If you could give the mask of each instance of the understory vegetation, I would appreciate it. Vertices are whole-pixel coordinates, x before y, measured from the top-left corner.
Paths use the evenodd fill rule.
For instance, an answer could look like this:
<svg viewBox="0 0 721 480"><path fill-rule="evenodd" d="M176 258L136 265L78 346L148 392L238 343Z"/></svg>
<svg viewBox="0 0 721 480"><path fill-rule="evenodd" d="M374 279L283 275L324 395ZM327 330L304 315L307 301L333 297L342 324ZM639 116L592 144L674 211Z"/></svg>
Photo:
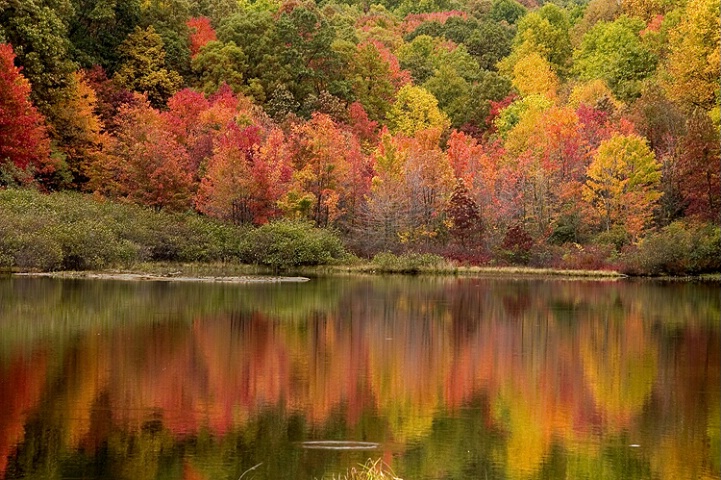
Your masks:
<svg viewBox="0 0 721 480"><path fill-rule="evenodd" d="M174 213L160 212L135 205L121 204L74 192L62 192L49 195L28 189L8 189L0 191L0 268L11 270L94 270L112 268L128 268L148 262L229 263L259 265L275 271L319 265L355 265L361 262L346 246L354 240L342 232L315 227L307 221L278 220L259 227L236 226L192 213ZM483 264L489 266L513 265L508 259L527 254L526 265L539 268L590 270L613 269L630 274L671 275L697 274L721 271L721 229L717 226L674 222L631 248L627 247L617 251L612 244L592 245L566 244L562 246L529 246L525 251L515 244L498 249L497 255ZM416 252L394 253L386 251L370 256L363 270L379 273L429 273L452 272L471 263L451 259L458 249L451 245L447 250L437 249L438 253Z"/></svg>
<svg viewBox="0 0 721 480"><path fill-rule="evenodd" d="M277 269L309 265L331 264L347 258L348 254L338 237L328 230L317 229L306 222L281 221L255 229L238 227L193 214L173 214L153 211L142 207L97 200L85 195L69 192L46 195L30 190L9 189L0 192L0 266L13 269L50 271L57 270L83 270L116 267L129 267L140 262L236 262L262 265Z"/></svg>

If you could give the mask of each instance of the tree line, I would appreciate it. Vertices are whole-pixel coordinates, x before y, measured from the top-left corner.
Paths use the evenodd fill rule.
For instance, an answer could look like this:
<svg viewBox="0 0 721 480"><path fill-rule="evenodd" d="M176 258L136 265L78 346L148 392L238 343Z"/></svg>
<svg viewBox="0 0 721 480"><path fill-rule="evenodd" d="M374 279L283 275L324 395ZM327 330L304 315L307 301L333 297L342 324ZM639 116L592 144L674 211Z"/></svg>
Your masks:
<svg viewBox="0 0 721 480"><path fill-rule="evenodd" d="M240 225L260 225L286 217L337 229L354 251L368 255L386 250L431 252L471 263L499 262L592 267L611 265L628 254L662 257L663 262L688 264L689 258L718 251L721 193L719 153L719 0L547 2L504 0L381 1L373 5L361 1L101 0L4 0L0 11L0 186L34 186L46 192L69 189L171 212L191 211Z"/></svg>

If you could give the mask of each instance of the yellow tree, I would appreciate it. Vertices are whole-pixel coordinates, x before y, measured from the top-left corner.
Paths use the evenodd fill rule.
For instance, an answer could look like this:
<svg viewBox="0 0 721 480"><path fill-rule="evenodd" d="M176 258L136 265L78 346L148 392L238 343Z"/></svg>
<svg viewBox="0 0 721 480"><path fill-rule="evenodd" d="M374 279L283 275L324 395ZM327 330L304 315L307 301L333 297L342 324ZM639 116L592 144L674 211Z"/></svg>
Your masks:
<svg viewBox="0 0 721 480"><path fill-rule="evenodd" d="M447 128L451 124L445 114L439 109L437 99L424 88L405 84L398 92L396 101L388 113L389 125L394 133L401 133L409 137L421 130L438 128L443 129Z"/></svg>
<svg viewBox="0 0 721 480"><path fill-rule="evenodd" d="M691 109L698 107L708 110L714 109L718 112L720 97L719 71L721 67L721 22L719 18L720 0L689 0L679 26L669 35L670 51L665 66L668 77L665 87L670 97Z"/></svg>
<svg viewBox="0 0 721 480"><path fill-rule="evenodd" d="M543 95L550 99L556 98L559 82L558 78L549 62L536 51L520 59L515 65L513 69L513 78L512 82L514 86L524 96L535 94Z"/></svg>
<svg viewBox="0 0 721 480"><path fill-rule="evenodd" d="M51 107L54 111L55 125L55 136L59 141L59 148L65 156L75 187L85 187L89 179L89 171L93 163L105 161L105 149L108 145L108 137L102 133L103 125L95 111L97 100L96 93L87 81L83 73L77 72L73 74L73 81L67 88L62 102Z"/></svg>
<svg viewBox="0 0 721 480"><path fill-rule="evenodd" d="M653 210L662 195L660 189L661 167L644 138L636 135L625 135L617 134L601 143L587 171L587 178L581 195L604 230L610 231L612 227L622 227L633 238L637 237L651 220Z"/></svg>
<svg viewBox="0 0 721 480"><path fill-rule="evenodd" d="M586 105L590 107L595 107L607 102L615 108L621 107L621 103L615 98L612 92L602 79L595 79L590 81L577 84L570 93L568 101L570 106L577 108L581 105Z"/></svg>

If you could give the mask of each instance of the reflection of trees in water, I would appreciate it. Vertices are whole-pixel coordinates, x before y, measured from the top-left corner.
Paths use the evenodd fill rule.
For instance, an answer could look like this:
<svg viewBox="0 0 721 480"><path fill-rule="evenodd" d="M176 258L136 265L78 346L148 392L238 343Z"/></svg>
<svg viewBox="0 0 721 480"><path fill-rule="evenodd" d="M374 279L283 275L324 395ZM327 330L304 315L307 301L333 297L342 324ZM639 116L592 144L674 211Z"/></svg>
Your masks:
<svg viewBox="0 0 721 480"><path fill-rule="evenodd" d="M32 311L38 328L2 340L1 387L22 378L36 390L2 389L0 416L0 453L11 471L38 469L27 450L39 440L51 442L46 454L71 456L79 450L91 455L111 449L114 455L129 455L133 461L115 465L117 477L136 478L143 462L156 462L146 473L152 477L189 452L198 458L181 469L224 477L263 460L260 447L293 450L292 442L328 435L395 443L406 450L400 461L407 471L423 475L473 476L479 472L516 478L556 475L549 471L560 461L582 478L623 453L614 442L642 442L650 447L645 465L664 478L697 478L720 471L710 459L708 441L718 441L719 362L718 328L707 315L718 310L718 302L703 288L672 288L673 295L657 284L577 282L491 281L478 279L389 277L380 279L341 279L284 287L187 289L171 287L89 286L90 292L49 282L47 304L28 293L10 297L7 292L23 291L0 283L2 325L21 330L9 312ZM237 462L216 471L207 470L200 458L215 458L219 447ZM34 369L30 365L48 365L21 353L44 350L46 344L57 351L49 367ZM74 313L78 324L66 330L44 327L42 323ZM56 433L49 438L36 438L37 429L18 431L31 417ZM123 322L115 327L110 317L90 318L104 307L103 294ZM322 475L322 460L311 462L316 476ZM609 478L622 478L622 472L607 468ZM305 466L287 454L295 469ZM141 446L147 457L134 455ZM19 454L11 446L20 441ZM687 324L670 315L682 315Z"/></svg>

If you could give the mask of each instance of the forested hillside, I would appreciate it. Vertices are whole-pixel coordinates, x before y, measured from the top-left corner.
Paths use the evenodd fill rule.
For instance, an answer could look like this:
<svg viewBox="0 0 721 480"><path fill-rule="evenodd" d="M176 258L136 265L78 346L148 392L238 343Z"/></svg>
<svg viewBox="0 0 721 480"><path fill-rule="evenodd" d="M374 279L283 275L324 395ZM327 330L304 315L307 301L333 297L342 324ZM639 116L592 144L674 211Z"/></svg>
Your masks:
<svg viewBox="0 0 721 480"><path fill-rule="evenodd" d="M357 254L370 255L385 250L431 252L468 263L507 263L592 268L631 264L643 271L702 271L719 269L721 214L719 0L559 0L542 4L534 0L379 0L315 1L183 0L0 0L0 187L33 186L47 192L70 189L170 212L192 212L238 224L261 225L280 218L306 219L321 227L334 227Z"/></svg>

